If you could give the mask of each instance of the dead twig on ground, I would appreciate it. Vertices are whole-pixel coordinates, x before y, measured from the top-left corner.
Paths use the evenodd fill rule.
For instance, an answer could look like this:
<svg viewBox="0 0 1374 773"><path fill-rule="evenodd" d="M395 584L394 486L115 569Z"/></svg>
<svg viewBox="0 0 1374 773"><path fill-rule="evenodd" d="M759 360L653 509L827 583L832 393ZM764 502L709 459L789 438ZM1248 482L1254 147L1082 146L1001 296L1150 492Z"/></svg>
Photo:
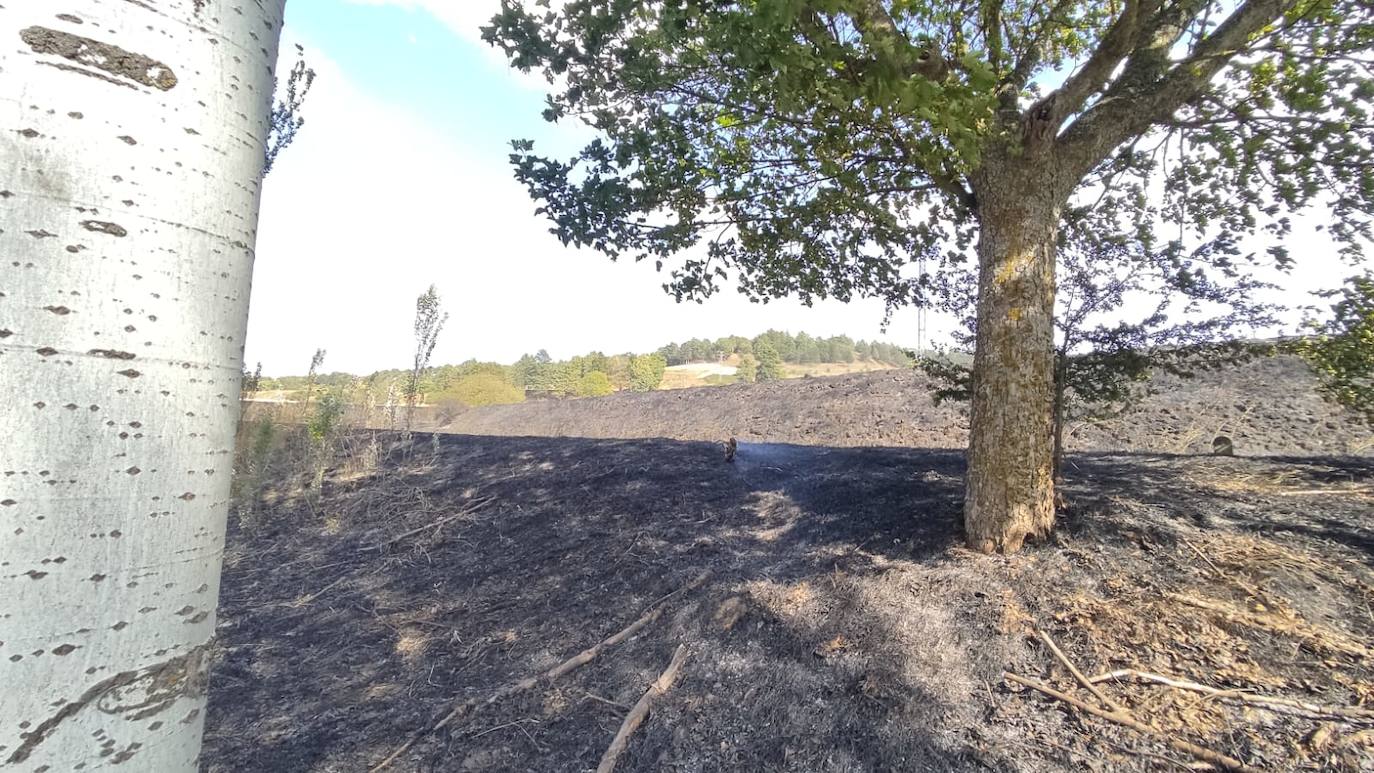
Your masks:
<svg viewBox="0 0 1374 773"><path fill-rule="evenodd" d="M671 688L687 656L687 645L679 644L668 666L650 686L624 719L620 728L600 760L596 773L612 773L621 754L627 747L629 738L648 716L654 700L665 693Z"/></svg>
<svg viewBox="0 0 1374 773"><path fill-rule="evenodd" d="M1095 684L1106 681L1131 681L1161 685L1183 690L1201 693L1223 700L1229 700L1288 713L1293 713L1313 719L1347 721L1358 723L1374 723L1374 710L1355 707L1325 705L1292 699L1257 694L1235 689L1223 689L1163 675L1131 669L1120 669L1091 677L1089 681Z"/></svg>
<svg viewBox="0 0 1374 773"><path fill-rule="evenodd" d="M1045 631L1037 629L1036 633L1049 650L1081 685L1091 693L1106 707L1116 712L1127 714L1127 710L1118 703L1107 696L1097 688L1095 684L1084 675L1079 670L1064 654Z"/></svg>
<svg viewBox="0 0 1374 773"><path fill-rule="evenodd" d="M489 705L516 693L529 689L544 681L552 681L593 660L607 648L623 642L661 616L667 601L701 586L709 579L711 574L708 570L686 585L656 600L643 615L618 632L548 670L502 687L483 700L470 699L457 705L431 727L420 730L393 752L376 765L369 769L369 773L375 773L386 768L424 736L440 730L478 706Z"/></svg>
<svg viewBox="0 0 1374 773"><path fill-rule="evenodd" d="M472 734L471 738L477 738L504 729L512 727L517 727L525 723L533 722L537 724L538 720L527 718L501 724L476 733Z"/></svg>
<svg viewBox="0 0 1374 773"><path fill-rule="evenodd" d="M317 591L309 595L288 603L288 605L298 607L308 604L338 584L350 578L348 574L344 574Z"/></svg>
<svg viewBox="0 0 1374 773"><path fill-rule="evenodd" d="M1242 773L1259 773L1256 769L1239 760L1176 737L1143 722L1126 712L1109 711L1083 702L1071 696L1056 690L1038 681L1009 672L1004 672L1004 679L1028 687L1086 713L1160 739L1173 748L1188 753L1199 759L1227 770Z"/></svg>
<svg viewBox="0 0 1374 773"><path fill-rule="evenodd" d="M1218 576L1225 579L1227 575L1200 549L1185 537L1179 536L1180 541L1192 550L1206 563L1215 571Z"/></svg>
<svg viewBox="0 0 1374 773"><path fill-rule="evenodd" d="M1365 494L1374 493L1374 488L1334 488L1316 489L1287 490L1272 492L1276 495L1281 496L1322 495Z"/></svg>
<svg viewBox="0 0 1374 773"><path fill-rule="evenodd" d="M378 550L384 550L404 539L429 529L435 529L452 521L473 514L479 509L495 499L493 495L471 503L459 512L410 530L391 538L385 542L365 549Z"/></svg>
<svg viewBox="0 0 1374 773"><path fill-rule="evenodd" d="M590 699L615 708L626 713L632 708L625 705L590 692L585 692L585 699Z"/></svg>

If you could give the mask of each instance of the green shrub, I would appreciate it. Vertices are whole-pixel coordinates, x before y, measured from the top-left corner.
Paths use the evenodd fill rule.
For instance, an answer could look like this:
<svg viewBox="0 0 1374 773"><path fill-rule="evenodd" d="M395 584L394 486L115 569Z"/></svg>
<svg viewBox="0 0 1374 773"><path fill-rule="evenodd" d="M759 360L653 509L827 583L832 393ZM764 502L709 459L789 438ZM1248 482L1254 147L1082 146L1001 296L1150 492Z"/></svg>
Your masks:
<svg viewBox="0 0 1374 773"><path fill-rule="evenodd" d="M772 343L766 339L756 340L754 347L754 353L757 358L756 380L760 382L768 382L783 379L782 359L779 353Z"/></svg>
<svg viewBox="0 0 1374 773"><path fill-rule="evenodd" d="M753 356L749 354L741 355L739 364L737 368L737 374L740 381L747 383L752 383L758 380L758 366Z"/></svg>
<svg viewBox="0 0 1374 773"><path fill-rule="evenodd" d="M254 420L241 422L238 429L235 470L231 488L231 497L241 525L248 526L255 520L261 492L278 445L279 433L271 418L261 418Z"/></svg>
<svg viewBox="0 0 1374 773"><path fill-rule="evenodd" d="M338 430L346 407L342 395L335 391L331 391L323 395L316 404L307 424L307 429L312 442L316 444L325 444Z"/></svg>
<svg viewBox="0 0 1374 773"><path fill-rule="evenodd" d="M1368 420L1374 423L1374 275L1351 277L1343 288L1323 295L1339 299L1332 307L1333 317L1328 321L1313 326L1317 335L1297 343L1294 348L1311 365L1318 375L1322 391L1338 402L1362 414Z"/></svg>
<svg viewBox="0 0 1374 773"><path fill-rule="evenodd" d="M643 392L652 391L658 388L663 378L667 363L665 358L658 354L634 356L631 360L629 366L630 388L634 391Z"/></svg>
<svg viewBox="0 0 1374 773"><path fill-rule="evenodd" d="M575 394L580 397L593 397L609 395L614 391L610 380L607 374L598 370L594 370L583 375L576 385Z"/></svg>
<svg viewBox="0 0 1374 773"><path fill-rule="evenodd" d="M525 397L524 391L495 373L483 372L467 376L460 379L444 392L433 396L434 400L441 405L454 400L464 406L473 407L524 402Z"/></svg>

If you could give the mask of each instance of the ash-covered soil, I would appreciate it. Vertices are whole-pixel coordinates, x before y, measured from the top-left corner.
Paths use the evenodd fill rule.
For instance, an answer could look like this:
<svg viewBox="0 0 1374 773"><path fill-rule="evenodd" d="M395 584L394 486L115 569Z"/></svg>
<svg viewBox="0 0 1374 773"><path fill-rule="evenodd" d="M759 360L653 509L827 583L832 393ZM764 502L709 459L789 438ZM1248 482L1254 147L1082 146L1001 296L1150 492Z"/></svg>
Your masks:
<svg viewBox="0 0 1374 773"><path fill-rule="evenodd" d="M858 448L874 435L822 442L820 433L887 431L911 439L929 410L899 411L899 394L916 398L912 375L889 373L822 381L674 394L583 403L603 428L711 437L810 432L807 445L743 442L734 464L724 463L718 442L447 435L380 438L384 453L375 465L358 456L332 471L319 498L306 497L283 481L253 525L231 525L203 764L206 771L366 771L425 730L388 768L400 771L586 771L595 767L627 713L682 645L688 656L680 675L629 740L619 771L1186 771L1198 761L1160 739L1184 739L1268 771L1374 770L1374 461L1348 456L1188 456L1153 453L1075 453L1068 459L1070 509L1053 539L1010 557L973 555L961 548L962 453L942 448ZM1227 389L1224 401L1201 388L1173 400L1178 430L1209 417L1245 422L1228 431L1254 443L1346 443L1355 430L1314 431L1336 415L1306 394L1262 394L1261 376L1283 366L1267 361L1253 369L1255 390ZM1100 690L1158 732L1152 736L1077 712L1003 678L1008 671L1092 701L1033 633L1045 631L1087 675L1133 668L1229 690L1220 697L1108 679ZM585 651L655 609L662 614L578 668L511 693L502 689ZM1300 424L1262 425L1263 406L1301 406ZM1251 692L1300 702L1306 708L1245 703ZM1120 424L1121 437L1145 437L1157 424ZM693 429L688 416L723 416L721 423ZM737 397L787 394L785 405ZM456 705L472 707L431 732Z"/></svg>
<svg viewBox="0 0 1374 773"><path fill-rule="evenodd" d="M841 376L645 393L622 393L603 398L533 401L521 404L473 409L456 416L442 431L468 434L608 438L661 438L719 441L731 436L744 440L845 447L872 446L964 448L967 434L967 407L949 402L936 406L928 378L913 370L891 370ZM1067 424L1066 445L1070 450L1193 453L1209 451L1218 434L1232 438L1238 455L1374 453L1374 434L1345 410L1322 399L1315 391L1315 378L1301 359L1279 355L1238 366L1197 372L1190 380L1159 373L1146 387L1149 393L1114 416L1077 418Z"/></svg>

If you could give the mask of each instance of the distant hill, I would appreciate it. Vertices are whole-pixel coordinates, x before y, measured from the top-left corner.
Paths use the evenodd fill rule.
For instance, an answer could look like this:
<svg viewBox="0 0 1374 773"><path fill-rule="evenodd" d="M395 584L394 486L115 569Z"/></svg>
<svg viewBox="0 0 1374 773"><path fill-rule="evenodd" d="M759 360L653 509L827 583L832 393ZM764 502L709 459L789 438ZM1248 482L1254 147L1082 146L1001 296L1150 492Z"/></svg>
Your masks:
<svg viewBox="0 0 1374 773"><path fill-rule="evenodd" d="M953 403L934 405L927 377L907 368L844 375L642 394L624 393L602 398L486 407L461 412L442 429L449 432L494 435L545 435L599 438L663 438L720 441L731 436L746 440L833 446L895 446L963 448L967 437L966 407ZM1160 373L1147 385L1151 393L1116 417L1070 421L1066 431L1069 450L1092 451L1130 450L1163 453L1206 453L1217 434L1231 437L1239 455L1374 455L1374 433L1353 414L1319 397L1315 379L1307 365L1295 357L1279 356L1198 374L1188 380Z"/></svg>

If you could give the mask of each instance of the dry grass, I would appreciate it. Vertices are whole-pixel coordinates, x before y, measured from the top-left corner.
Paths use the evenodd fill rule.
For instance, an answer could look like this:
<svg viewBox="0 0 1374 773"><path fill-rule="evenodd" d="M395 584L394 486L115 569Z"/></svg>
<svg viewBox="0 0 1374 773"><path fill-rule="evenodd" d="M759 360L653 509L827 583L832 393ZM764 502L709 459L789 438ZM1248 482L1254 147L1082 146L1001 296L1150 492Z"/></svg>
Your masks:
<svg viewBox="0 0 1374 773"><path fill-rule="evenodd" d="M1322 483L1317 485L1301 471L1294 469L1259 472L1239 472L1226 468L1210 468L1201 464L1188 478L1188 484L1228 494L1269 497L1302 496L1341 496L1374 497L1374 486L1367 485Z"/></svg>
<svg viewBox="0 0 1374 773"><path fill-rule="evenodd" d="M1187 452L1193 444L1202 439L1206 433L1194 424L1187 429L1180 433L1172 445L1173 452L1181 454Z"/></svg>
<svg viewBox="0 0 1374 773"><path fill-rule="evenodd" d="M869 360L857 360L851 363L783 363L783 370L784 378L793 378L831 376L887 370L897 367L891 364Z"/></svg>
<svg viewBox="0 0 1374 773"><path fill-rule="evenodd" d="M698 373L684 370L666 370L658 389L667 390L682 389L713 385L712 381ZM725 379L734 380L734 376L718 376L717 379Z"/></svg>
<svg viewBox="0 0 1374 773"><path fill-rule="evenodd" d="M832 376L894 369L895 365L869 360L861 360L850 363L782 363L783 379ZM675 370L670 368L666 371L659 389L668 390L717 385L734 382L735 376L712 376L685 370ZM736 358L732 358L726 362L732 365L736 365Z"/></svg>
<svg viewBox="0 0 1374 773"><path fill-rule="evenodd" d="M1159 512L1123 497L1111 499L1114 521L1137 555L1092 585L1053 599L1047 616L1056 635L1073 643L1074 657L1085 670L1100 672L1136 669L1199 683L1217 691L1210 695L1132 681L1103 683L1134 715L1169 734L1197 741L1224 738L1225 751L1252 760L1259 737L1280 743L1283 761L1270 757L1262 769L1366 770L1369 763L1370 733L1362 723L1314 715L1277 717L1274 710L1226 697L1259 693L1283 701L1352 706L1355 712L1374 706L1374 685L1365 677L1374 654L1365 635L1374 621L1374 591L1368 566L1350 553L1283 534L1271 535L1223 529L1161 528ZM1180 490L1201 490L1226 499L1241 494L1272 499L1315 488L1309 469L1272 467L1239 474L1221 461L1198 460L1179 479ZM1056 684L1072 691L1074 683L1061 673ZM1093 553L1068 551L1080 561L1092 561ZM1012 624L1025 625L1017 614Z"/></svg>

